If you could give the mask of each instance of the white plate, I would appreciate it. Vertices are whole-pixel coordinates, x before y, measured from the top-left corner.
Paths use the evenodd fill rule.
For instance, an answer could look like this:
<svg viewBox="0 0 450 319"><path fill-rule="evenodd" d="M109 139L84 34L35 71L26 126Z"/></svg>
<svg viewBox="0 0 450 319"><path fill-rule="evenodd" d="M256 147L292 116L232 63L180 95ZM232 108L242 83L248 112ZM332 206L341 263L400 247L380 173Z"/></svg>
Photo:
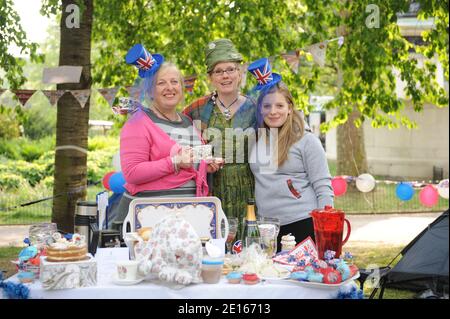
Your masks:
<svg viewBox="0 0 450 319"><path fill-rule="evenodd" d="M199 237L207 237L215 239L220 238L227 238L228 234L228 221L222 209L220 199L211 195L210 197L190 197L168 198L140 198L134 199L130 202L128 214L124 221L123 237L127 231L127 225L131 226L129 231L134 232L143 227L152 227L165 217L170 213L177 213L194 227ZM224 236L222 236L222 220L224 225Z"/></svg>
<svg viewBox="0 0 450 319"><path fill-rule="evenodd" d="M281 277L268 277L260 276L261 280L269 281L270 282L281 281L285 281L290 278L288 274L287 276Z"/></svg>
<svg viewBox="0 0 450 319"><path fill-rule="evenodd" d="M144 277L134 280L126 280L118 279L117 276L114 276L112 282L116 285L125 285L123 286L133 285L137 284L141 282L145 279Z"/></svg>
<svg viewBox="0 0 450 319"><path fill-rule="evenodd" d="M359 278L360 274L358 271L353 277L346 280L340 283L336 284L329 284L313 282L304 281L300 281L292 279L289 279L290 282L294 282L301 286L313 288L324 289L328 289L330 290L337 289L342 286L347 284L358 278Z"/></svg>

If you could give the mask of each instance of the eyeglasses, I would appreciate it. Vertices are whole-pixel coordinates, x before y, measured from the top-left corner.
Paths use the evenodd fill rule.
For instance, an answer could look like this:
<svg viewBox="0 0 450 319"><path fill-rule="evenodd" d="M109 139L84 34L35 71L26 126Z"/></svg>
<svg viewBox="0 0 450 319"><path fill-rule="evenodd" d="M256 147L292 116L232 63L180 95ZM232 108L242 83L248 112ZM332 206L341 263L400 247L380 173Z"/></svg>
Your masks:
<svg viewBox="0 0 450 319"><path fill-rule="evenodd" d="M235 68L231 67L224 70L220 69L212 71L211 73L216 76L223 76L225 72L229 75L234 75L238 68L234 67Z"/></svg>

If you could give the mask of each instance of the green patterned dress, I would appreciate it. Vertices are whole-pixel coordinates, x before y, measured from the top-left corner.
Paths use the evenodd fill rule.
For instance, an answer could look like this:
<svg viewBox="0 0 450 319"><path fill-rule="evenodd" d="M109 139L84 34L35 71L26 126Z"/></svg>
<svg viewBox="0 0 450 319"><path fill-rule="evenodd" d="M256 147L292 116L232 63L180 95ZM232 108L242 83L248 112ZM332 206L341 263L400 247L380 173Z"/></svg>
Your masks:
<svg viewBox="0 0 450 319"><path fill-rule="evenodd" d="M194 123L200 124L204 137L208 138L208 143L214 146L214 157L221 157L225 159L225 163L224 167L213 175L213 184L212 195L218 197L221 201L223 209L227 217L237 217L239 221L240 225L236 238L240 240L242 232L242 221L246 214L246 204L248 198L254 198L254 178L248 163L249 149L249 144L254 138L253 131L256 121L256 107L254 101L249 98L244 102L230 120L227 120L223 114L215 104L215 96L209 95L198 100L193 103L184 110L185 114L191 117Z"/></svg>

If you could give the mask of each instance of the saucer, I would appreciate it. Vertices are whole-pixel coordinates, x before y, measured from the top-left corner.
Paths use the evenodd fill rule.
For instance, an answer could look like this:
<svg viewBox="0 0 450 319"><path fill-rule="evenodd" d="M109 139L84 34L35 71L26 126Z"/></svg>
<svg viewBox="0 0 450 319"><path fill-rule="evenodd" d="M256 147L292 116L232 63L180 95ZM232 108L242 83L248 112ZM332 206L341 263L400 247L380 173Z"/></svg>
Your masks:
<svg viewBox="0 0 450 319"><path fill-rule="evenodd" d="M125 286L129 285L133 285L137 284L141 282L146 278L142 277L134 280L130 280L118 279L117 276L114 276L112 282L116 285L125 285Z"/></svg>

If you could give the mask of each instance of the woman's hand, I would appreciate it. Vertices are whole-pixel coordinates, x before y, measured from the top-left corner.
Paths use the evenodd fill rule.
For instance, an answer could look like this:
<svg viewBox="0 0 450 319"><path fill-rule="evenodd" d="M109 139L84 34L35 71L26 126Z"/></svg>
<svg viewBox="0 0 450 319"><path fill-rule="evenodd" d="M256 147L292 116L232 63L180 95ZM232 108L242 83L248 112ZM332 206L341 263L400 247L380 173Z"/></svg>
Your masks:
<svg viewBox="0 0 450 319"><path fill-rule="evenodd" d="M223 167L224 161L222 158L214 158L212 159L207 161L208 163L207 169L207 173L214 173L221 169Z"/></svg>
<svg viewBox="0 0 450 319"><path fill-rule="evenodd" d="M178 169L185 169L189 168L193 166L193 152L191 147L182 147L179 152L175 157L174 155L175 165L176 163Z"/></svg>

